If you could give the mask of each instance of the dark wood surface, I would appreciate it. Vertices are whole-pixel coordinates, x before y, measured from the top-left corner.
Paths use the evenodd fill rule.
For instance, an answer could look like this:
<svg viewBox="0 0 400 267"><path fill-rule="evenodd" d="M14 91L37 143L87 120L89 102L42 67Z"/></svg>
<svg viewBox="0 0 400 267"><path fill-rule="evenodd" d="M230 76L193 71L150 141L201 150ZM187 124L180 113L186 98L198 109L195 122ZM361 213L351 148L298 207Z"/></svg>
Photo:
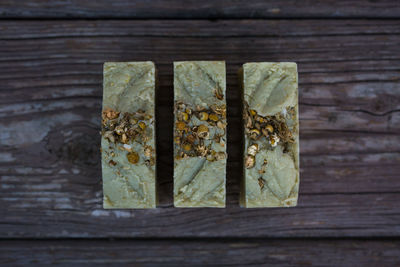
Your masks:
<svg viewBox="0 0 400 267"><path fill-rule="evenodd" d="M400 3L396 1L225 1L211 2L186 1L184 6L173 0L168 5L161 1L5 1L0 2L0 156L0 265L52 264L63 265L115 265L134 264L151 265L260 264L328 266L392 266L400 264ZM296 61L299 69L301 172L299 206L291 209L240 209L237 203L241 168L240 98L236 73L241 64L250 61ZM160 205L156 210L103 210L99 146L100 115L102 92L102 63L106 61L131 61L154 60L159 70L159 79L157 120L159 161ZM172 73L173 60L227 60L228 146L227 209L175 209L172 204Z"/></svg>
<svg viewBox="0 0 400 267"><path fill-rule="evenodd" d="M52 266L108 266L112 265L119 266L123 265L138 266L201 266L210 265L243 266L247 265L256 266L263 265L276 266L394 266L399 260L400 241L332 240L248 240L203 240L121 240L107 241L101 240L91 241L87 240L37 241L6 241L0 248L0 262L15 266L29 265ZM26 257L26 255L35 255L35 257Z"/></svg>
<svg viewBox="0 0 400 267"><path fill-rule="evenodd" d="M168 2L161 0L136 0L132 1L122 0L115 0L111 1L105 0L90 1L86 0L55 0L51 1L43 0L15 1L11 0L2 0L0 15L7 18L106 18L179 18L188 19L199 18L210 19L271 18L394 18L400 17L400 6L396 0L348 0L344 1L328 0L305 0L301 1L291 0L253 0L249 1L237 0L205 0L201 1L195 0L169 0Z"/></svg>

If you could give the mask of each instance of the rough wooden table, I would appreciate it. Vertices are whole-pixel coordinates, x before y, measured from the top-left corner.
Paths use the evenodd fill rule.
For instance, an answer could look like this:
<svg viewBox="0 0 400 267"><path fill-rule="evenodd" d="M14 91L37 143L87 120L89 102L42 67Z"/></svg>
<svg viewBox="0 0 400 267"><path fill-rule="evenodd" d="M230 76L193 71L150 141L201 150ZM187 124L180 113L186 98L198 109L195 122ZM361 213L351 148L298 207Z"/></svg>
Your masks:
<svg viewBox="0 0 400 267"><path fill-rule="evenodd" d="M0 266L59 264L64 266L91 265L123 265L128 264L151 265L262 264L322 266L394 266L400 264L400 5L397 0L375 1L292 0L274 1L242 1L228 0L214 1L131 1L37 0L23 1L1 0L0 8ZM238 205L238 186L241 172L240 101L236 72L242 63L251 61L294 61L298 63L299 74L301 150L301 176L299 206L291 209L241 209ZM159 68L160 81L157 116L160 193L160 207L154 210L103 210L99 148L100 113L102 97L102 63L106 61L134 61L154 60ZM227 209L175 209L172 204L172 107L173 103L172 61L199 60L227 60L228 136Z"/></svg>

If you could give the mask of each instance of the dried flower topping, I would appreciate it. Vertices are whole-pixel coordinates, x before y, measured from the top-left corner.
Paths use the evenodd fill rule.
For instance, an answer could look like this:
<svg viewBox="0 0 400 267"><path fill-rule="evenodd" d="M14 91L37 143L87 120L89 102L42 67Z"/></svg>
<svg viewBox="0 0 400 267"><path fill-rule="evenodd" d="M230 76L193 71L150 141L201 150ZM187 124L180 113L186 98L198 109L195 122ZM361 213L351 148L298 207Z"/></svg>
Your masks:
<svg viewBox="0 0 400 267"><path fill-rule="evenodd" d="M150 146L145 146L144 149L144 155L149 158L151 157L153 152L153 148Z"/></svg>
<svg viewBox="0 0 400 267"><path fill-rule="evenodd" d="M265 158L264 161L262 165L260 170L258 171L260 175L262 175L267 171L265 170L267 165L267 161Z"/></svg>
<svg viewBox="0 0 400 267"><path fill-rule="evenodd" d="M218 115L214 113L209 115L209 120L216 122L219 120Z"/></svg>
<svg viewBox="0 0 400 267"><path fill-rule="evenodd" d="M187 143L183 145L183 149L188 152L189 151L193 148L192 147L190 143Z"/></svg>
<svg viewBox="0 0 400 267"><path fill-rule="evenodd" d="M138 153L137 153L133 151L131 153L130 151L127 155L127 157L128 161L132 164L134 164L138 163L139 159L139 157Z"/></svg>
<svg viewBox="0 0 400 267"><path fill-rule="evenodd" d="M202 121L207 121L209 117L208 113L206 112L200 112L199 115L199 119Z"/></svg>
<svg viewBox="0 0 400 267"><path fill-rule="evenodd" d="M142 130L146 129L147 126L146 125L142 120L141 122L139 122L138 126L139 124L139 126Z"/></svg>
<svg viewBox="0 0 400 267"><path fill-rule="evenodd" d="M215 90L214 92L215 96L218 100L223 100L224 96L222 92L222 89L218 86Z"/></svg>
<svg viewBox="0 0 400 267"><path fill-rule="evenodd" d="M227 125L227 124L220 121L217 122L217 127L221 129L225 129Z"/></svg>
<svg viewBox="0 0 400 267"><path fill-rule="evenodd" d="M272 147L276 147L278 143L280 140L280 138L275 134L271 135L270 134L270 138L269 143L270 143Z"/></svg>
<svg viewBox="0 0 400 267"><path fill-rule="evenodd" d="M272 116L268 116L264 117L258 114L256 110L249 108L247 103L245 103L244 113L243 113L245 125L245 131L248 137L253 140L260 140L261 137L265 137L267 142L272 146L270 147L276 147L280 143L282 143L283 147L286 147L288 143L293 143L294 139L292 134L286 123L285 117L278 114Z"/></svg>
<svg viewBox="0 0 400 267"><path fill-rule="evenodd" d="M118 117L120 113L121 112L114 111L114 110L110 108L107 108L103 110L102 114L103 120L106 119L110 120L118 118Z"/></svg>
<svg viewBox="0 0 400 267"><path fill-rule="evenodd" d="M146 121L150 123L151 116L144 113L141 109L134 113L130 113L126 112L122 114L109 108L105 108L103 112L102 121L102 136L112 143L119 143L126 144L130 143L134 141L141 143L145 143L149 138L147 135L149 134L145 131L147 127Z"/></svg>
<svg viewBox="0 0 400 267"><path fill-rule="evenodd" d="M247 155L245 161L245 166L248 170L249 169L253 167L254 167L255 163L255 156L249 155Z"/></svg>
<svg viewBox="0 0 400 267"><path fill-rule="evenodd" d="M213 105L208 109L202 106L197 106L193 108L186 104L181 102L175 102L175 118L176 116L174 139L175 151L175 159L181 159L189 157L205 157L207 160L212 161L224 159L227 155L223 152L215 152L213 149L213 144L225 145L224 134L226 127L226 114L225 105L217 106Z"/></svg>
<svg viewBox="0 0 400 267"><path fill-rule="evenodd" d="M259 150L258 144L252 144L252 145L248 147L247 152L247 154L252 156L256 156L257 152L258 154L258 148Z"/></svg>
<svg viewBox="0 0 400 267"><path fill-rule="evenodd" d="M261 136L261 134L260 130L256 129L252 129L249 131L250 137L251 139L256 140Z"/></svg>
<svg viewBox="0 0 400 267"><path fill-rule="evenodd" d="M184 122L180 121L176 123L176 127L178 131L179 129L181 131L186 129L186 124Z"/></svg>
<svg viewBox="0 0 400 267"><path fill-rule="evenodd" d="M264 179L260 177L258 180L259 185L261 190L263 189L265 184L265 180Z"/></svg>
<svg viewBox="0 0 400 267"><path fill-rule="evenodd" d="M184 112L180 113L182 114L181 119L184 121L188 121L189 119L189 114Z"/></svg>
<svg viewBox="0 0 400 267"><path fill-rule="evenodd" d="M197 135L201 138L207 138L209 134L209 130L207 126L202 124L197 127Z"/></svg>
<svg viewBox="0 0 400 267"><path fill-rule="evenodd" d="M152 123L151 119L152 115L146 114L142 109L132 113L127 112L121 113L109 108L105 108L102 113L102 128L101 135L111 143L118 144L122 144L117 146L121 151L125 151L127 152L126 156L128 161L132 164L138 163L141 156L137 152L133 151L132 146L133 142L137 142L144 147L141 155L144 155L145 161L149 166L154 165L155 161L153 154L153 148L145 144L150 138L151 133L145 129ZM112 167L118 163L110 159L109 163ZM115 154L113 151L109 154L114 158ZM113 149L111 145L109 149ZM130 168L125 166L124 168Z"/></svg>
<svg viewBox="0 0 400 267"><path fill-rule="evenodd" d="M272 125L268 124L265 128L269 133L273 133L274 129Z"/></svg>

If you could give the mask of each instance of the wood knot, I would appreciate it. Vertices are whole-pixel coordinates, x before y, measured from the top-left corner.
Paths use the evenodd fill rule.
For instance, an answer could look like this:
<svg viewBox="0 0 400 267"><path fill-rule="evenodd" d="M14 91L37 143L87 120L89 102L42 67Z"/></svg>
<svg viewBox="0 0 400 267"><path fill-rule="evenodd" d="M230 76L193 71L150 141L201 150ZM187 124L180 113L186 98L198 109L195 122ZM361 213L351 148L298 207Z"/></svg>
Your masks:
<svg viewBox="0 0 400 267"><path fill-rule="evenodd" d="M46 139L46 147L49 152L60 160L78 165L87 167L100 165L100 140L99 129L85 125L75 125L73 126L65 126L61 128L55 128L50 131Z"/></svg>

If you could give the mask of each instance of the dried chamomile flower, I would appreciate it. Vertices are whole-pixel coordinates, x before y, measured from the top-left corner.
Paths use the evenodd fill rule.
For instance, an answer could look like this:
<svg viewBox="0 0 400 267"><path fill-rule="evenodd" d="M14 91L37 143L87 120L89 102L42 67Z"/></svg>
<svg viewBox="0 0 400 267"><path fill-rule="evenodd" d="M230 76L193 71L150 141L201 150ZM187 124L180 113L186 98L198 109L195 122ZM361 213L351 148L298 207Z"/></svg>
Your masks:
<svg viewBox="0 0 400 267"><path fill-rule="evenodd" d="M217 127L221 129L225 129L227 125L227 124L220 121L217 122Z"/></svg>
<svg viewBox="0 0 400 267"><path fill-rule="evenodd" d="M268 124L265 128L266 128L268 132L273 133L274 129L272 125Z"/></svg>
<svg viewBox="0 0 400 267"><path fill-rule="evenodd" d="M280 138L275 134L271 135L270 138L269 143L270 143L272 147L276 147L277 146L279 141L280 141Z"/></svg>
<svg viewBox="0 0 400 267"><path fill-rule="evenodd" d="M110 120L115 119L119 116L120 112L114 111L114 110L110 108L106 108L103 112L103 118L106 118Z"/></svg>
<svg viewBox="0 0 400 267"><path fill-rule="evenodd" d="M245 166L248 170L249 169L253 167L254 167L255 163L255 157L251 155L247 155L245 161Z"/></svg>
<svg viewBox="0 0 400 267"><path fill-rule="evenodd" d="M249 131L250 137L251 138L253 139L256 140L260 137L261 133L260 130L256 129L252 129Z"/></svg>
<svg viewBox="0 0 400 267"><path fill-rule="evenodd" d="M219 120L218 116L216 116L218 115L213 113L209 115L209 120L216 122Z"/></svg>
<svg viewBox="0 0 400 267"><path fill-rule="evenodd" d="M259 148L258 144L255 143L248 147L247 152L247 154L252 156L256 156L256 155L258 152Z"/></svg>
<svg viewBox="0 0 400 267"><path fill-rule="evenodd" d="M131 153L130 151L127 155L127 157L128 161L132 164L135 164L139 162L139 157L138 153L137 153L133 151Z"/></svg>
<svg viewBox="0 0 400 267"><path fill-rule="evenodd" d="M181 131L186 129L186 124L184 122L180 121L176 123L176 129Z"/></svg>
<svg viewBox="0 0 400 267"><path fill-rule="evenodd" d="M209 114L208 113L203 111L204 112L200 112L199 115L199 119L202 121L207 121L209 117Z"/></svg>
<svg viewBox="0 0 400 267"><path fill-rule="evenodd" d="M144 155L149 158L150 157L152 156L153 148L150 146L145 146L144 149Z"/></svg>
<svg viewBox="0 0 400 267"><path fill-rule="evenodd" d="M209 132L209 130L207 126L203 124L201 125L199 125L197 129L197 135L201 138L208 138Z"/></svg>
<svg viewBox="0 0 400 267"><path fill-rule="evenodd" d="M113 160L110 160L109 163L109 165L114 166L118 165L116 164L118 163Z"/></svg>

